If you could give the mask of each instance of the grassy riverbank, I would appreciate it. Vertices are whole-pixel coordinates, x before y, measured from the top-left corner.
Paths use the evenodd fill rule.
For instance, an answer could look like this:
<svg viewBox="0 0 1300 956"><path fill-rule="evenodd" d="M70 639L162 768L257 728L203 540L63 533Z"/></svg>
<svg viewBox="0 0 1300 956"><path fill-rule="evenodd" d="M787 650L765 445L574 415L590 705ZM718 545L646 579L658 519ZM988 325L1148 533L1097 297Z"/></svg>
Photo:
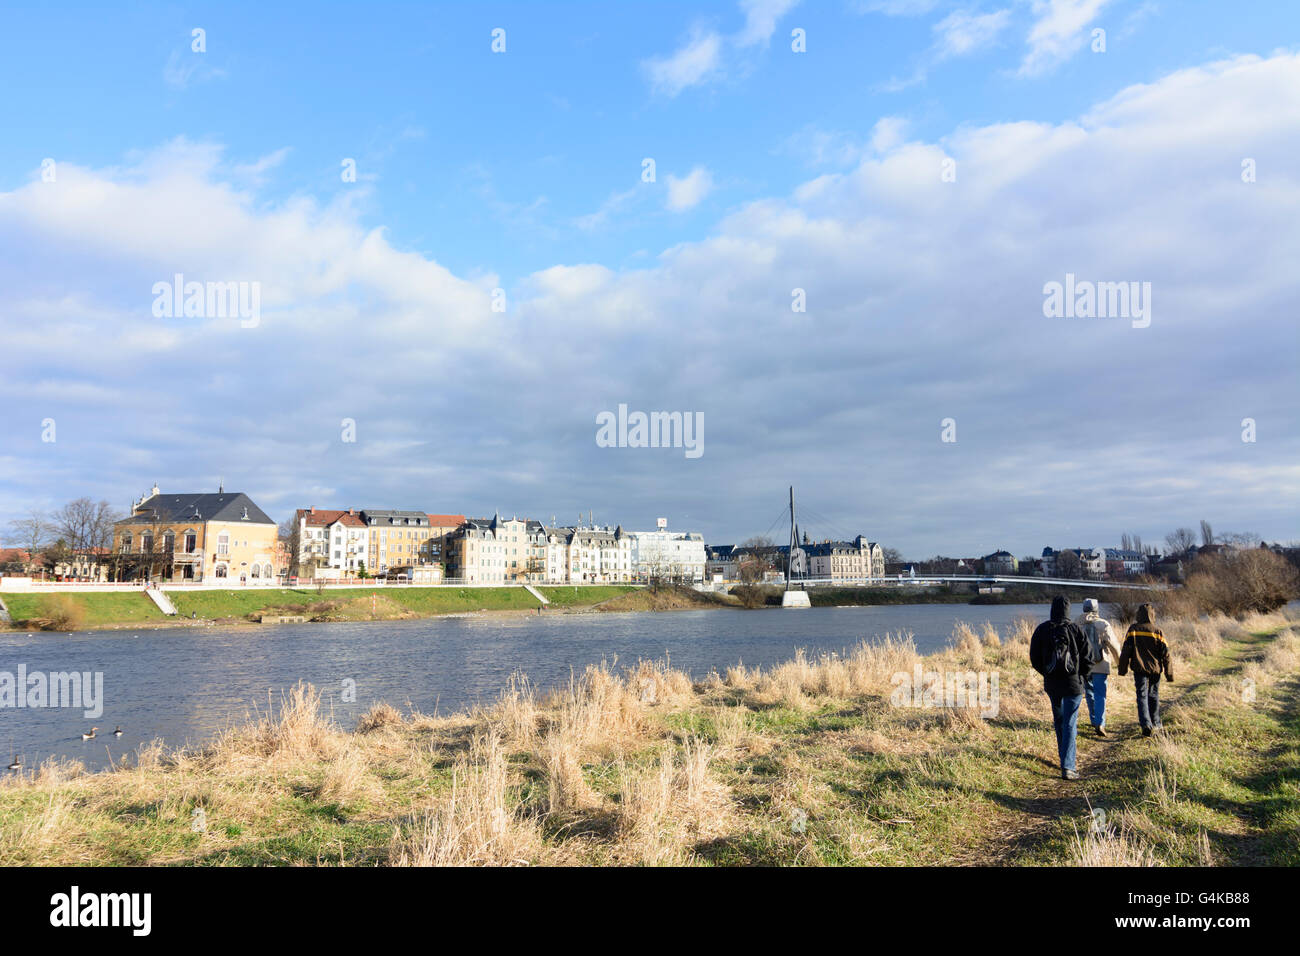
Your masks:
<svg viewBox="0 0 1300 956"><path fill-rule="evenodd" d="M227 623L256 621L261 615L299 615L318 621L395 620L477 611L524 611L537 609L541 603L523 587L479 588L379 588L320 590L313 588L251 588L224 590L171 590L166 592L177 609L179 618L167 618L142 591L14 594L3 595L15 628L67 630L158 625L194 620ZM541 588L556 609L592 607L636 589L623 586Z"/></svg>
<svg viewBox="0 0 1300 956"><path fill-rule="evenodd" d="M1165 731L1150 740L1137 734L1130 681L1114 677L1108 740L1081 735L1081 782L1058 779L1049 712L1039 678L1027 666L1028 623L1004 629L958 627L952 649L922 659L905 637L858 647L846 655L795 661L763 671L738 666L695 683L667 666L645 662L627 671L591 668L562 692L542 696L519 680L490 708L447 717L408 715L378 704L352 733L326 721L330 701L301 686L275 715L231 730L201 750L175 754L148 746L132 766L94 775L66 762L9 778L0 788L0 864L719 864L1010 864L1111 863L1300 864L1300 631L1278 614L1166 625L1180 680L1166 690ZM998 713L989 720L966 708L926 709L893 705L894 674L923 670L998 673ZM1090 834L1094 808L1105 811L1104 823Z"/></svg>

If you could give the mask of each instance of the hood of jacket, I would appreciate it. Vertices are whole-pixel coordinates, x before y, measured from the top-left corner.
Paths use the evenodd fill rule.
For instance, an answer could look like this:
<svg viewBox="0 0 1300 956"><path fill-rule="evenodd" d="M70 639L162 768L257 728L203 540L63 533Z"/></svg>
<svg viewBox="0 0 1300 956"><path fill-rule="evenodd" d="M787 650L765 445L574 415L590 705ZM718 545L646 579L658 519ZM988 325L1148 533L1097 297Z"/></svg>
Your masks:
<svg viewBox="0 0 1300 956"><path fill-rule="evenodd" d="M1068 619L1070 605L1068 600L1063 596L1057 596L1052 599L1050 618L1052 622L1061 622Z"/></svg>
<svg viewBox="0 0 1300 956"><path fill-rule="evenodd" d="M1095 616L1099 614L1099 604L1097 600L1092 598L1084 599L1082 609L1085 616L1091 615Z"/></svg>
<svg viewBox="0 0 1300 956"><path fill-rule="evenodd" d="M1142 624L1153 624L1155 620L1154 606L1148 602L1140 606L1137 613L1137 623Z"/></svg>

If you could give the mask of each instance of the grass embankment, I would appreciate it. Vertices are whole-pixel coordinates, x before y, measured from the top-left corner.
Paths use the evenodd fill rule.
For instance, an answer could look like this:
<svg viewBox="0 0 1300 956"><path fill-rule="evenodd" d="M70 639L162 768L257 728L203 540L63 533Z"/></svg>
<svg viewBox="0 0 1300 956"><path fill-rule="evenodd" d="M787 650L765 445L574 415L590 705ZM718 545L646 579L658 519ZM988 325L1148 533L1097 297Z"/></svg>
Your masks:
<svg viewBox="0 0 1300 956"><path fill-rule="evenodd" d="M157 607L141 590L119 593L92 592L88 593L67 593L63 592L44 594L8 593L3 595L4 604L9 610L14 626L19 628L86 629L118 624L146 623L165 620L166 616Z"/></svg>
<svg viewBox="0 0 1300 956"><path fill-rule="evenodd" d="M741 606L740 600L729 594L711 591L707 592L698 591L691 587L677 586L668 586L633 590L606 601L598 606L599 610L613 612L686 610Z"/></svg>
<svg viewBox="0 0 1300 956"><path fill-rule="evenodd" d="M276 715L229 731L202 751L175 753L148 746L134 766L88 776L77 765L53 763L0 784L0 864L429 864L597 863L815 864L1296 863L1300 834L1300 730L1297 705L1300 642L1295 625L1273 616L1165 626L1180 665L1160 735L1138 737L1129 680L1114 678L1109 740L1082 736L1080 783L1059 780L1048 708L1039 679L1025 664L1030 625L1005 630L958 628L952 649L921 659L906 638L859 646L846 655L793 661L763 672L738 666L694 684L681 673L647 661L620 673L594 667L561 691L543 697L519 680L491 707L442 719L376 705L352 734L327 723L324 703L311 688L299 688ZM986 721L975 710L893 706L894 678L919 664L927 671L999 673L999 713Z"/></svg>
<svg viewBox="0 0 1300 956"><path fill-rule="evenodd" d="M545 596L553 607L589 607L638 590L636 586L624 585L587 585L585 586L537 586L537 590Z"/></svg>
<svg viewBox="0 0 1300 956"><path fill-rule="evenodd" d="M462 612L536 609L541 603L522 586L494 588L373 588L322 590L311 588L253 588L222 590L167 590L180 619L228 622L257 620L262 615L302 615L313 621L399 620ZM165 622L169 620L142 591L100 592L33 594L5 594L4 600L11 613L14 627L71 630ZM617 586L540 588L557 608L590 607L636 589Z"/></svg>

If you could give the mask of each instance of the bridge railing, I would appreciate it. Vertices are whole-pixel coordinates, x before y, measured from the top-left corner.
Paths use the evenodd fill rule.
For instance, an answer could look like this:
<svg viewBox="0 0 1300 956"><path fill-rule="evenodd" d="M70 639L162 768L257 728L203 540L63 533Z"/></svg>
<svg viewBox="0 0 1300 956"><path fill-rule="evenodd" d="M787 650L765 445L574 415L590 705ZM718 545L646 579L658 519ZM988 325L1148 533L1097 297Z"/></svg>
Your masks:
<svg viewBox="0 0 1300 956"><path fill-rule="evenodd" d="M1050 585L1095 588L1145 590L1166 590L1170 585L1158 584L1139 584L1115 581L1014 576L964 575L918 575L920 574L839 579L825 578L800 578L796 576L790 583L794 586L849 586L879 584L898 585L917 584L970 583L986 585L1002 584L1023 585Z"/></svg>

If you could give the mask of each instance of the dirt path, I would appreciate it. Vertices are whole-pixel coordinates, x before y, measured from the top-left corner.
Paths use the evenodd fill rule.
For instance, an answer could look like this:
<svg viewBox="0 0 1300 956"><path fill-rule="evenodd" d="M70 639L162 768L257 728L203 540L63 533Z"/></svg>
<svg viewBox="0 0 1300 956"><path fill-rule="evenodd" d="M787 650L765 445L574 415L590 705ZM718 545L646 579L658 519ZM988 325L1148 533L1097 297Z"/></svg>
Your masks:
<svg viewBox="0 0 1300 956"><path fill-rule="evenodd" d="M1003 795L999 802L1003 810L988 828L988 839L977 862L1016 865L1037 862L1038 849L1058 837L1060 820L1073 820L1083 832L1095 807L1104 809L1131 802L1134 786L1145 776L1157 738L1143 738L1136 717L1135 692L1131 676L1121 677L1112 671L1108 699L1108 737L1097 738L1087 718L1086 703L1081 706L1078 754L1079 781L1062 780L1057 769L1054 739L1050 719L1038 721L1042 743L1031 752L1021 752L1018 756L1043 768L1022 794ZM1179 683L1162 682L1161 711L1163 717L1177 710L1187 696L1208 683L1220 681L1241 670L1247 662L1261 655L1269 639L1249 635L1227 641L1222 655L1195 669L1184 663ZM1245 836L1251 828L1249 821L1241 820L1240 835Z"/></svg>

